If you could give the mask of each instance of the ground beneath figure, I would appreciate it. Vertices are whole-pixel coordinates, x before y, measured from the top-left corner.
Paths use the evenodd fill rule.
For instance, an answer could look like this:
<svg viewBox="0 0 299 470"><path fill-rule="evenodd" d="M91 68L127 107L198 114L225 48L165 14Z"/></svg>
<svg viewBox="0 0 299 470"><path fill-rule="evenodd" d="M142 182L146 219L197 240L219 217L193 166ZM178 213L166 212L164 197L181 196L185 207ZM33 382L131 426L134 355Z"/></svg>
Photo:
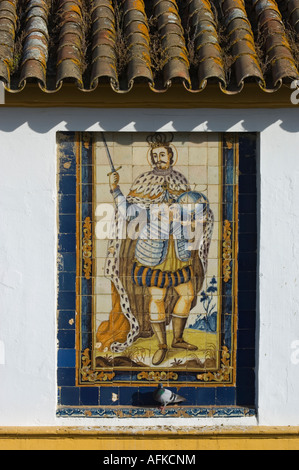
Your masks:
<svg viewBox="0 0 299 470"><path fill-rule="evenodd" d="M165 359L160 365L156 367L152 365L152 356L158 348L158 343L155 337L149 338L140 338L131 346L121 353L103 352L95 352L96 362L96 367L119 367L123 368L132 367L142 368L145 367L174 369L178 368L193 369L213 369L217 367L217 353L219 350L218 335L190 329L185 329L184 336L185 341L198 347L198 351L190 351L182 349L172 348L171 346L173 338L173 334L170 329L167 333L167 337L168 351Z"/></svg>

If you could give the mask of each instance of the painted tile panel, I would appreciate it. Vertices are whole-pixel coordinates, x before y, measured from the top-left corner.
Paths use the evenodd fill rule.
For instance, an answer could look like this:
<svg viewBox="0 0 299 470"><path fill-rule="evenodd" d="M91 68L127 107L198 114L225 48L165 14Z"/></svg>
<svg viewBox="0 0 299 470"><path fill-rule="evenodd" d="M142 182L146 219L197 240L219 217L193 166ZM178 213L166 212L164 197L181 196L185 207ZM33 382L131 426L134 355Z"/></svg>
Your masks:
<svg viewBox="0 0 299 470"><path fill-rule="evenodd" d="M176 133L64 133L58 135L59 236L58 241L58 357L59 396L57 412L59 416L129 416L157 415L151 392L161 382L187 400L180 406L184 412L168 408L163 412L165 416L245 416L254 415L254 393L247 391L249 379L254 390L253 362L255 321L246 320L246 311L255 311L254 273L256 269L256 233L246 216L256 217L256 195L253 182L239 179L239 161L246 177L254 177L256 135ZM242 352L237 366L237 358L239 346ZM243 289L241 295L238 289L238 278ZM241 148L249 163L242 158ZM86 410L97 405L99 410ZM72 411L64 406L76 406ZM238 331L238 320L243 328ZM76 355L67 354L71 349ZM246 396L249 401L245 409Z"/></svg>

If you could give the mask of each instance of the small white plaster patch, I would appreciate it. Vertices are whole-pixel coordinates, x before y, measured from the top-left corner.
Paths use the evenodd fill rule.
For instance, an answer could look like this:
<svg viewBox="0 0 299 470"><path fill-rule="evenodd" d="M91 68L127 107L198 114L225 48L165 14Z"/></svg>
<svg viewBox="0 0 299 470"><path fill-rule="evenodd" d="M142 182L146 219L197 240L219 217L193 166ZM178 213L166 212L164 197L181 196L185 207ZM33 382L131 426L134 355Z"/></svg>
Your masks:
<svg viewBox="0 0 299 470"><path fill-rule="evenodd" d="M112 393L112 399L111 397L112 402L116 402L118 399L118 395L116 393Z"/></svg>

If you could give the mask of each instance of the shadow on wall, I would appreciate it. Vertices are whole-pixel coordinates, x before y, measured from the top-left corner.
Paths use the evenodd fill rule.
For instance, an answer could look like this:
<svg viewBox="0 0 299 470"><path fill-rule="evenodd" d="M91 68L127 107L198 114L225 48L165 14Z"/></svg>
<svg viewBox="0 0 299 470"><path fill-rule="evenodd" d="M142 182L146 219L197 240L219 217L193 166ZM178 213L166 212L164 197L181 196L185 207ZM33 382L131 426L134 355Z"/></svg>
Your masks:
<svg viewBox="0 0 299 470"><path fill-rule="evenodd" d="M298 119L299 107L293 108L273 109L160 109L127 108L123 109L114 108L108 109L74 108L9 108L3 107L0 111L1 120L0 132L13 132L20 127L27 126L35 132L45 135L51 131L113 131L144 132L161 130L168 131L191 132L261 132L273 126L278 126L288 132L295 133L299 132Z"/></svg>

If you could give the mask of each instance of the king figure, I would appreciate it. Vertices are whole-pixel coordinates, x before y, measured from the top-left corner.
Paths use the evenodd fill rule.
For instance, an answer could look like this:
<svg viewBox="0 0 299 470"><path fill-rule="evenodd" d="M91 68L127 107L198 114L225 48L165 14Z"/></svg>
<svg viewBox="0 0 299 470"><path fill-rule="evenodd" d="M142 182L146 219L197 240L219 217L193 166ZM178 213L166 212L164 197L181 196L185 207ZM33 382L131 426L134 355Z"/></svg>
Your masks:
<svg viewBox="0 0 299 470"><path fill-rule="evenodd" d="M198 192L192 191L185 176L174 169L176 150L173 144L173 135L161 134L150 135L147 140L149 145L148 156L152 169L140 175L134 182L128 195L124 196L119 185L120 179L119 173L115 171L110 176L110 187L116 209L116 227L120 217L124 217L128 225L134 220L135 208L139 207L146 211L146 224L139 231L138 237L127 237L123 240L116 232L109 243L104 275L111 280L112 292L112 308L109 319L101 323L97 332L97 348L101 351L111 351L117 353L124 351L139 338L155 337L158 345L151 358L152 366L158 366L165 361L169 348L193 351L198 350L197 346L188 342L184 335L190 312L194 308L206 274L209 248L213 229L213 213L205 196ZM192 226L199 232L194 236L197 240L196 248L190 249L190 240L186 239L183 220L180 214L176 219L175 212L169 212L170 216L166 224L161 221L161 217L151 218L153 207L173 207L178 206L182 208L192 207L190 220L197 219L200 223ZM172 340L167 345L167 327L172 324ZM197 206L201 208L199 217L195 217Z"/></svg>

